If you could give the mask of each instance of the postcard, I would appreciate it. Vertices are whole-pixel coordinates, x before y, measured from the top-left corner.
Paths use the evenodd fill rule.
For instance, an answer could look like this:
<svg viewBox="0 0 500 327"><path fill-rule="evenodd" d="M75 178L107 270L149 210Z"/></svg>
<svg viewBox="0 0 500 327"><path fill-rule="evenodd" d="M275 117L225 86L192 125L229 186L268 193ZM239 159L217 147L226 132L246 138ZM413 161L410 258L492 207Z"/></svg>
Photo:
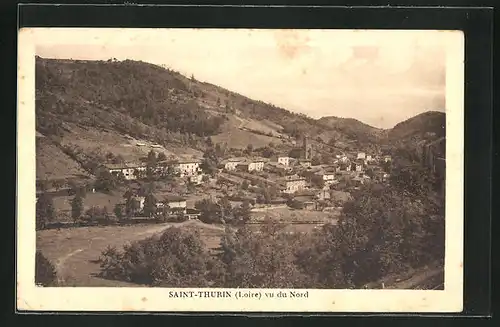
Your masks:
<svg viewBox="0 0 500 327"><path fill-rule="evenodd" d="M463 307L464 36L461 31L419 30L344 30L57 28L24 28L19 30L17 170L17 310L24 311L255 312L363 312L378 313L461 312Z"/></svg>

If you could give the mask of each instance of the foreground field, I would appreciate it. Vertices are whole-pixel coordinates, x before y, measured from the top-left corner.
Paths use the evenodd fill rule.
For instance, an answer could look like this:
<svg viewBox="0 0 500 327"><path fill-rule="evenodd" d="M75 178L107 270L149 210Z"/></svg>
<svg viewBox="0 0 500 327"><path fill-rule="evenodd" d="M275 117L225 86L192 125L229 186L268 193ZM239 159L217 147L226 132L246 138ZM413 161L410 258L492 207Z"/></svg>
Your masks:
<svg viewBox="0 0 500 327"><path fill-rule="evenodd" d="M37 232L37 247L56 267L60 284L64 286L95 286L99 287L120 286L136 287L141 285L112 280L105 280L95 275L99 272L99 265L95 262L99 257L102 251L109 245L119 248L127 243L143 239L160 232L171 226L181 226L185 228L195 228L200 230L202 238L209 249L218 248L220 236L223 232L222 227L208 225L195 221L189 221L184 223L175 223L152 225L122 226L90 227L55 230L45 230Z"/></svg>

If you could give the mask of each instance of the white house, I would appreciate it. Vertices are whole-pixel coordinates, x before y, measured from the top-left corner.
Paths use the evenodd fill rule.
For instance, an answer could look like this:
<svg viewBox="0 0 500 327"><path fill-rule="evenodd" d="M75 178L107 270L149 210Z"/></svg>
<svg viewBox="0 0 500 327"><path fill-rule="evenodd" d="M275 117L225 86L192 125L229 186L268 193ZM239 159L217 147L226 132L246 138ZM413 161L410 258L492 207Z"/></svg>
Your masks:
<svg viewBox="0 0 500 327"><path fill-rule="evenodd" d="M364 160L366 158L366 154L363 152L359 152L357 155L357 159L362 159Z"/></svg>
<svg viewBox="0 0 500 327"><path fill-rule="evenodd" d="M306 189L306 182L305 178L299 177L289 177L282 181L282 191L283 193L292 194L298 191L302 191L302 190Z"/></svg>
<svg viewBox="0 0 500 327"><path fill-rule="evenodd" d="M197 185L201 184L203 180L203 174L197 174L199 175L195 175L189 176L189 182Z"/></svg>
<svg viewBox="0 0 500 327"><path fill-rule="evenodd" d="M169 208L171 212L181 212L185 214L186 212L187 205L187 201L185 198L178 196L174 195L170 195L165 197L165 201L164 202Z"/></svg>
<svg viewBox="0 0 500 327"><path fill-rule="evenodd" d="M255 171L263 171L264 167L264 161L262 160L251 160L244 163L241 163L237 165L238 168L244 171L250 172Z"/></svg>
<svg viewBox="0 0 500 327"><path fill-rule="evenodd" d="M201 170L200 166L201 162L198 160L195 159L191 160L183 160L179 161L177 168L179 170L180 174L181 177L188 176L190 176L198 174Z"/></svg>
<svg viewBox="0 0 500 327"><path fill-rule="evenodd" d="M307 168L307 167L311 167L311 160L305 159L301 159L299 162L300 165Z"/></svg>
<svg viewBox="0 0 500 327"><path fill-rule="evenodd" d="M384 155L384 162L388 162L392 160L391 156L386 155L385 157Z"/></svg>
<svg viewBox="0 0 500 327"><path fill-rule="evenodd" d="M291 158L287 156L280 156L282 157L278 157L278 163L286 167L288 167L290 163L290 160Z"/></svg>
<svg viewBox="0 0 500 327"><path fill-rule="evenodd" d="M321 173L323 181L324 181L325 185L334 183L335 178L335 172L325 172Z"/></svg>
<svg viewBox="0 0 500 327"><path fill-rule="evenodd" d="M146 170L146 165L144 164L139 164L127 163L125 164L113 164L107 165L107 167L110 173L114 175L123 174L124 178L127 180L133 180L137 179L138 172L145 172Z"/></svg>
<svg viewBox="0 0 500 327"><path fill-rule="evenodd" d="M224 169L228 171L232 171L236 169L239 164L243 163L244 159L240 158L232 158L225 160L221 163L224 165Z"/></svg>
<svg viewBox="0 0 500 327"><path fill-rule="evenodd" d="M358 172L362 172L364 167L364 162L360 160L354 163L355 171Z"/></svg>

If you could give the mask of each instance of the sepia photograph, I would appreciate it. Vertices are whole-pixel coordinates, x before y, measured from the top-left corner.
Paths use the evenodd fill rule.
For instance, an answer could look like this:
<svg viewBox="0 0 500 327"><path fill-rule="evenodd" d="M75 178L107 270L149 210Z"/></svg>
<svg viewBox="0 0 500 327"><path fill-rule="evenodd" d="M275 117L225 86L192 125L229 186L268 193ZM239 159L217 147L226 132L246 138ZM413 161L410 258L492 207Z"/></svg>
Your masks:
<svg viewBox="0 0 500 327"><path fill-rule="evenodd" d="M357 30L164 29L32 28L19 31L18 188L24 198L18 199L17 304L25 310L222 311L458 311L462 310L463 174L463 35L460 31Z"/></svg>

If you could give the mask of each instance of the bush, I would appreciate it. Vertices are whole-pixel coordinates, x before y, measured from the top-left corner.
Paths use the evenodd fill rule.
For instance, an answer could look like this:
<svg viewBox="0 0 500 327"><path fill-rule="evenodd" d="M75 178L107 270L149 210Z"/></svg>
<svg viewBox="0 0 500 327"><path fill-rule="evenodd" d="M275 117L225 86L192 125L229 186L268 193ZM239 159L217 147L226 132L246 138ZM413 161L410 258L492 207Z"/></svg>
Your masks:
<svg viewBox="0 0 500 327"><path fill-rule="evenodd" d="M39 286L55 286L57 281L57 276L55 268L51 262L39 251L37 250L35 260L35 284Z"/></svg>
<svg viewBox="0 0 500 327"><path fill-rule="evenodd" d="M159 236L155 236L127 245L122 252L110 247L103 251L99 260L100 264L102 277L124 280L141 284L166 287L198 287L209 286L214 278L213 271L217 264L207 251L198 233L181 230L177 228L169 228Z"/></svg>

